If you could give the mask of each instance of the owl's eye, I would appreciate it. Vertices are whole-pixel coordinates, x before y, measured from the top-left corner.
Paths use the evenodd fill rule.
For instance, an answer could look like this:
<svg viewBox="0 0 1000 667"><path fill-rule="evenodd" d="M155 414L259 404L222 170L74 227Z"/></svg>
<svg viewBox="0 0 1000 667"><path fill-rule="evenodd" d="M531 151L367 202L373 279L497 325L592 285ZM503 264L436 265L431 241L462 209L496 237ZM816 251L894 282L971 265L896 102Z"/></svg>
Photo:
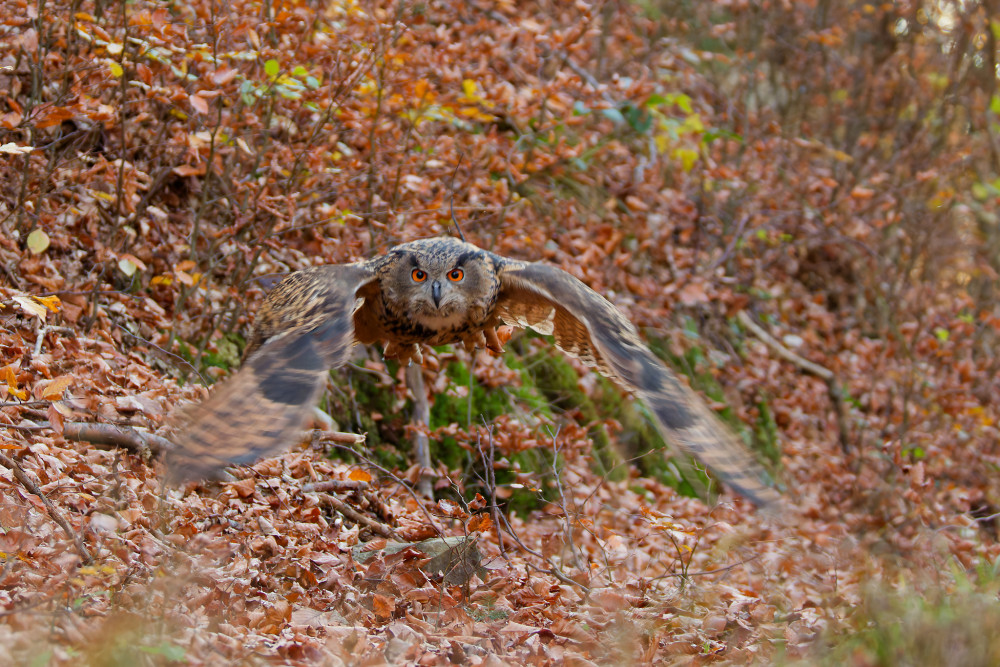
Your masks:
<svg viewBox="0 0 1000 667"><path fill-rule="evenodd" d="M448 278L450 281L457 282L461 281L464 277L464 273L462 269L454 269L448 274Z"/></svg>
<svg viewBox="0 0 1000 667"><path fill-rule="evenodd" d="M411 274L412 279L416 282L424 282L427 278L427 273L419 268L414 268Z"/></svg>

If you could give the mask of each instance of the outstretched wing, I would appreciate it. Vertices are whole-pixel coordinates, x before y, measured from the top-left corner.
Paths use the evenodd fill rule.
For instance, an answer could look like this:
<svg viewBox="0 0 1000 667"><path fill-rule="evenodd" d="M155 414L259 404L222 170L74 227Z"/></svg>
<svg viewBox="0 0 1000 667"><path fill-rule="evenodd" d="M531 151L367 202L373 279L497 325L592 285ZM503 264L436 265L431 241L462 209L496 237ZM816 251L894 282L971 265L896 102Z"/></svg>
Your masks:
<svg viewBox="0 0 1000 667"><path fill-rule="evenodd" d="M656 358L640 339L634 326L606 299L566 272L544 264L500 260L501 289L497 306L497 314L507 324L531 328L541 333L553 335L559 348L583 361L626 388L634 391L650 409L668 439L707 465L722 481L759 506L774 506L780 497L776 491L765 484L766 473L750 452L699 397Z"/></svg>
<svg viewBox="0 0 1000 667"><path fill-rule="evenodd" d="M375 277L364 264L318 266L294 273L277 286L268 296L260 312L248 346L244 364L236 374L217 387L206 401L185 411L180 420L173 440L178 447L167 455L168 482L175 484L193 480L218 477L226 466L247 464L280 451L294 442L325 384L327 370L344 364L355 340L353 314L360 305L358 290Z"/></svg>

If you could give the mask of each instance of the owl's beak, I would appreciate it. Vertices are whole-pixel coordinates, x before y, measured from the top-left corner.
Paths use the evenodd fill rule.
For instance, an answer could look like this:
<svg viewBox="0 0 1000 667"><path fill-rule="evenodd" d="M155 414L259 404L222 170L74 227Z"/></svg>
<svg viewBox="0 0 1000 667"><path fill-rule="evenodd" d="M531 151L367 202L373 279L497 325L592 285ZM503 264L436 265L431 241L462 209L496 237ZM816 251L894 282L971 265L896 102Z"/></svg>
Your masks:
<svg viewBox="0 0 1000 667"><path fill-rule="evenodd" d="M436 306L440 308L441 292L441 285L440 281L434 281L432 285L432 296Z"/></svg>

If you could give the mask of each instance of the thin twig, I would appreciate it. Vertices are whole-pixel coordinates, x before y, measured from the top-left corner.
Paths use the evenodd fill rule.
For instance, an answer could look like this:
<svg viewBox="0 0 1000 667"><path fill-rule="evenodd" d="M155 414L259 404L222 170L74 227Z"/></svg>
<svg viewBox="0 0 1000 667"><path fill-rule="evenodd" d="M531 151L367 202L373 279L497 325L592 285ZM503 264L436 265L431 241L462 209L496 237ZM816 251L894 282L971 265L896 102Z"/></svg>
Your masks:
<svg viewBox="0 0 1000 667"><path fill-rule="evenodd" d="M842 391L833 372L792 352L755 322L745 311L740 311L737 315L738 321L742 324L779 356L797 367L822 379L826 384L829 397L834 408L838 432L838 441L843 452L847 454L851 448L848 439L847 420Z"/></svg>
<svg viewBox="0 0 1000 667"><path fill-rule="evenodd" d="M800 368L828 382L834 380L834 375L831 371L800 356L788 349L779 341L772 336L759 325L744 311L740 311L736 318L779 356Z"/></svg>
<svg viewBox="0 0 1000 667"><path fill-rule="evenodd" d="M429 524L439 536L443 537L445 534L443 530L436 522L433 516L427 509L423 501L406 482L390 471L355 449L351 447L331 441L334 447L350 453L393 480L398 484L411 496L428 520ZM326 439L321 437L318 442L322 442Z"/></svg>
<svg viewBox="0 0 1000 667"><path fill-rule="evenodd" d="M750 558L722 567L713 570L692 572L672 573L667 573L653 579L659 579L672 577L683 578L698 576L705 576L725 572L746 564L751 562L760 558L762 554L757 554Z"/></svg>
<svg viewBox="0 0 1000 667"><path fill-rule="evenodd" d="M497 502L497 488L495 476L495 444L493 438L494 425L486 423L485 416L483 422L488 435L488 449L484 450L482 443L482 436L477 437L477 447L484 466L485 477L484 481L486 490L489 496L489 508L492 520L497 531L498 546L501 556L507 559L503 538L500 532L502 529L500 508Z"/></svg>
<svg viewBox="0 0 1000 667"><path fill-rule="evenodd" d="M63 530L72 541L85 564L91 563L93 559L80 537L72 528L59 510L42 492L38 486L15 460L0 452L0 463L10 469L14 475L27 489L31 493L39 498L45 506L50 516Z"/></svg>
<svg viewBox="0 0 1000 667"><path fill-rule="evenodd" d="M559 580L570 585L576 586L588 592L592 589L588 586L574 580L563 573L549 558L525 545L521 539L516 535L505 516L501 514L505 527L505 531L515 542L524 551L542 560L549 568L548 570L538 569L548 573Z"/></svg>
<svg viewBox="0 0 1000 667"><path fill-rule="evenodd" d="M368 489L370 483L358 480L325 480L327 481L303 484L300 489L305 493L337 491L339 492L348 491L356 491Z"/></svg>
<svg viewBox="0 0 1000 667"><path fill-rule="evenodd" d="M386 538L396 538L400 537L389 527L362 514L338 498L327 493L317 493L320 503L333 508L347 518L370 529L377 534Z"/></svg>

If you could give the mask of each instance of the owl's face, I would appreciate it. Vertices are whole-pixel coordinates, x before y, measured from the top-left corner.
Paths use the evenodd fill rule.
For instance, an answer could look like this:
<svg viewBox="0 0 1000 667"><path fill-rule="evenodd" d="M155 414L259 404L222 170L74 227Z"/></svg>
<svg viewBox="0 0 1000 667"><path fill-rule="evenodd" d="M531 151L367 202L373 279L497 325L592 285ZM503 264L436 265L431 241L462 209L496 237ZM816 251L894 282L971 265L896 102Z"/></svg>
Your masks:
<svg viewBox="0 0 1000 667"><path fill-rule="evenodd" d="M430 330L458 329L468 324L477 324L491 308L496 296L496 286L498 282L493 264L481 249L455 239L439 239L417 241L399 246L395 250L398 254L387 279L382 281L383 294L388 305L397 312L403 313Z"/></svg>

